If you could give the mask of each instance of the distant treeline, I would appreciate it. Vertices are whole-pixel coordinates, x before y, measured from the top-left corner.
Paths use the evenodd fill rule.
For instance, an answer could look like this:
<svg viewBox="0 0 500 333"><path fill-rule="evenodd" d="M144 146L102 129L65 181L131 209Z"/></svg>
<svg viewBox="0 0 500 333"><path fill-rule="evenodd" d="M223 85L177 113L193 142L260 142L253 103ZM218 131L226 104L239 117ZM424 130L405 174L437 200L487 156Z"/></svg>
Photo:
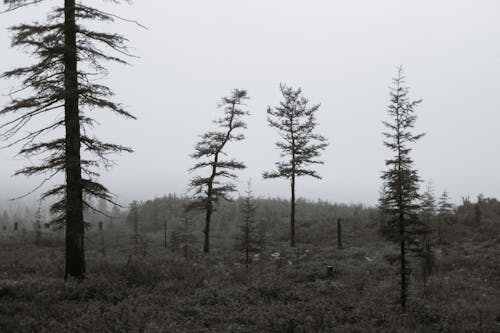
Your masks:
<svg viewBox="0 0 500 333"><path fill-rule="evenodd" d="M341 218L344 224L353 225L360 227L372 226L377 229L383 223L379 208L360 204L352 204L332 203L321 200L307 200L302 198L297 200L297 224L298 230L315 229L319 232L299 233L302 241L307 242L311 241L315 242L330 241L335 231L337 219ZM169 230L181 226L186 215L194 224L195 232L201 232L203 227L203 216L201 212L186 212L186 208L193 202L190 198L172 194L144 201L134 201L130 206L136 206L138 221L142 232L161 232L166 224ZM288 235L287 230L289 226L290 204L289 200L280 198L262 197L256 197L254 201L255 207L255 220L264 233L276 240L286 241ZM448 224L450 226L456 223L472 226L477 224L494 223L500 215L500 201L495 198L487 198L480 195L476 198L463 197L461 204L453 207L453 213ZM47 212L21 207L14 212L4 209L0 211L0 231L15 231L16 225L18 231L32 231L39 220L43 226L44 222L51 219ZM86 210L85 219L90 230L96 230L100 221L107 228L115 226L129 228L131 223L128 209L121 209L116 206L110 207L103 201L99 201L96 205L98 211ZM241 210L244 198L238 198L233 201L221 200L214 214L214 228L216 232L233 233L237 231L242 219Z"/></svg>
<svg viewBox="0 0 500 333"><path fill-rule="evenodd" d="M185 211L191 202L190 198L173 195L169 195L150 200L132 203L137 209L138 218L142 231L151 232L162 230L166 220L167 226L176 226L181 224L186 215L192 220L199 221L198 226L201 231L203 217L202 212ZM334 224L337 218L342 218L353 222L375 220L377 215L377 208L367 207L361 204L334 204L321 200L313 201L302 199L297 199L297 225L299 229L315 225L319 228ZM287 238L288 234L285 230L289 227L290 203L288 199L256 197L253 201L255 208L255 221L270 235ZM221 200L214 214L214 231L235 232L241 223L241 209L244 199L239 198L232 201Z"/></svg>

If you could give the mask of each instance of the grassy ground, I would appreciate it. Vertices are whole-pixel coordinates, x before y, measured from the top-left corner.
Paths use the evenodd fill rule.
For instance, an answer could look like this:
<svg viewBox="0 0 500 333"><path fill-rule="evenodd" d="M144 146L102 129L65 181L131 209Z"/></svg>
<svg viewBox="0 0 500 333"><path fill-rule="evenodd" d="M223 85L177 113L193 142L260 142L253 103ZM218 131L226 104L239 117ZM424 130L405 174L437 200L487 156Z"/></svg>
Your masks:
<svg viewBox="0 0 500 333"><path fill-rule="evenodd" d="M374 230L346 227L345 248L341 250L332 245L313 246L312 242L299 244L299 268L296 261L297 254L281 243L269 244L266 253L252 263L248 274L241 262L241 255L230 251L226 238L214 236L214 251L208 256L196 255L189 260L162 247L161 235L149 234L146 255L131 256L131 241L124 231L117 228L106 232L106 256L102 255L100 237L95 231L88 234L87 248L88 279L81 283L63 281L63 241L60 235L45 234L42 243L37 246L32 242L33 235L2 235L0 239L0 332L500 332L500 238L489 229L479 232L465 231L444 247L436 248L436 270L425 286L416 265L413 271L408 313L402 314L398 305L399 289L396 263L392 263L397 250L374 234ZM326 265L335 266L335 276L331 278L326 275ZM272 259L270 254L283 250L279 259Z"/></svg>

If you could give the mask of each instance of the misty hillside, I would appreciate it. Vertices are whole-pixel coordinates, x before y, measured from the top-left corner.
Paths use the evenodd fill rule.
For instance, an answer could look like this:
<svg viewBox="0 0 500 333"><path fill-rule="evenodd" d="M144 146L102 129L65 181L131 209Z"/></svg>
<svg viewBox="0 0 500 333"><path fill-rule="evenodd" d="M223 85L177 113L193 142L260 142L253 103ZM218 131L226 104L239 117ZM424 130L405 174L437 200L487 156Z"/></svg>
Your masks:
<svg viewBox="0 0 500 333"><path fill-rule="evenodd" d="M410 312L402 318L399 314L397 300L398 248L385 240L380 231L381 221L377 210L356 205L334 205L324 202L299 201L298 242L296 250L288 248L286 236L288 207L286 200L256 198L256 216L263 230L261 247L252 255L249 267L245 268L245 253L234 248L238 241L241 201L222 203L215 219L212 254L207 257L201 253L201 216L190 216L189 238L183 238L185 198L170 196L138 203L139 243L134 242L134 223L127 211L100 230L97 222L106 218L97 214L89 217L92 226L87 233L88 276L84 283L68 284L61 281L64 240L63 232L42 231L39 236L31 229L13 231L11 223L0 235L2 247L0 295L0 326L4 332L62 332L76 329L80 331L213 332L382 332L496 332L500 326L500 256L498 240L490 236L499 233L500 202L492 199L481 199L481 219L477 220L473 202L458 206L450 222L444 226L442 243L433 247L434 260L430 276L424 282L422 258L413 258ZM338 249L337 218L342 218L342 249ZM437 217L433 222L433 241L437 242ZM164 220L167 227L167 242L164 248Z"/></svg>

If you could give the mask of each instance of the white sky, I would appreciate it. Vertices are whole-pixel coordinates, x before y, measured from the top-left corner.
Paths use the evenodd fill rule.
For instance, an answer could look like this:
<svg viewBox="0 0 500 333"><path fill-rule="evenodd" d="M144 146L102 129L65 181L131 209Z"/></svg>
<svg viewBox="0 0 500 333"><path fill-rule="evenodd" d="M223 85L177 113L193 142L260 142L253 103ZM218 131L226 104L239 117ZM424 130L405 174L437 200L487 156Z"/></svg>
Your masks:
<svg viewBox="0 0 500 333"><path fill-rule="evenodd" d="M437 193L447 188L455 202L468 195L500 196L500 154L498 150L500 113L500 2L493 0L307 0L195 0L139 1L132 5L115 6L95 0L90 2L128 18L136 19L150 28L146 31L132 24L118 23L107 28L126 35L139 59L132 59L133 67L111 65L107 81L138 121L126 121L110 115L99 116L102 126L95 130L101 138L133 147L136 153L116 157L117 165L100 179L125 203L135 199L141 200L171 192L184 193L189 177L187 170L193 163L189 156L199 135L208 129L211 121L217 114L216 105L220 97L228 94L234 88L247 89L250 95L247 140L233 145L229 151L247 164L248 169L240 173L240 189L252 176L255 194L288 197L289 185L285 180L261 180L262 171L272 168L279 155L273 144L279 137L266 123L266 107L276 105L280 101L279 82L300 86L313 103L322 103L318 116L320 123L318 131L328 137L331 144L322 156L326 164L318 169L324 180L300 179L297 190L299 196L341 202L375 203L380 185L379 177L388 153L382 144L382 120L386 119L389 85L398 65L404 65L412 97L425 99L418 109L417 130L428 133L416 146L413 155L422 179L433 179ZM0 72L31 61L19 50L11 49L7 27L16 23L30 21L46 9L42 7L0 15ZM7 198L21 194L37 184L37 180L11 176L16 169L29 162L14 157L16 149L0 149L0 207ZM0 85L0 106L9 100L4 96L16 82L1 80ZM46 0L53 6L63 1Z"/></svg>

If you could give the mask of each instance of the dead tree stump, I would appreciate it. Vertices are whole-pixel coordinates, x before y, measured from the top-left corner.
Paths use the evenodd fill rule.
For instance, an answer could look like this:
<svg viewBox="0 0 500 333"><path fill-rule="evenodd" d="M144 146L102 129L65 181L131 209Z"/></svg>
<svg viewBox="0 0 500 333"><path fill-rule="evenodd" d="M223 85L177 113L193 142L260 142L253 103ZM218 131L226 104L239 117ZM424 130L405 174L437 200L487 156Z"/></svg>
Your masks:
<svg viewBox="0 0 500 333"><path fill-rule="evenodd" d="M335 277L335 271L333 266L328 265L327 267L326 265L326 277L332 279Z"/></svg>

